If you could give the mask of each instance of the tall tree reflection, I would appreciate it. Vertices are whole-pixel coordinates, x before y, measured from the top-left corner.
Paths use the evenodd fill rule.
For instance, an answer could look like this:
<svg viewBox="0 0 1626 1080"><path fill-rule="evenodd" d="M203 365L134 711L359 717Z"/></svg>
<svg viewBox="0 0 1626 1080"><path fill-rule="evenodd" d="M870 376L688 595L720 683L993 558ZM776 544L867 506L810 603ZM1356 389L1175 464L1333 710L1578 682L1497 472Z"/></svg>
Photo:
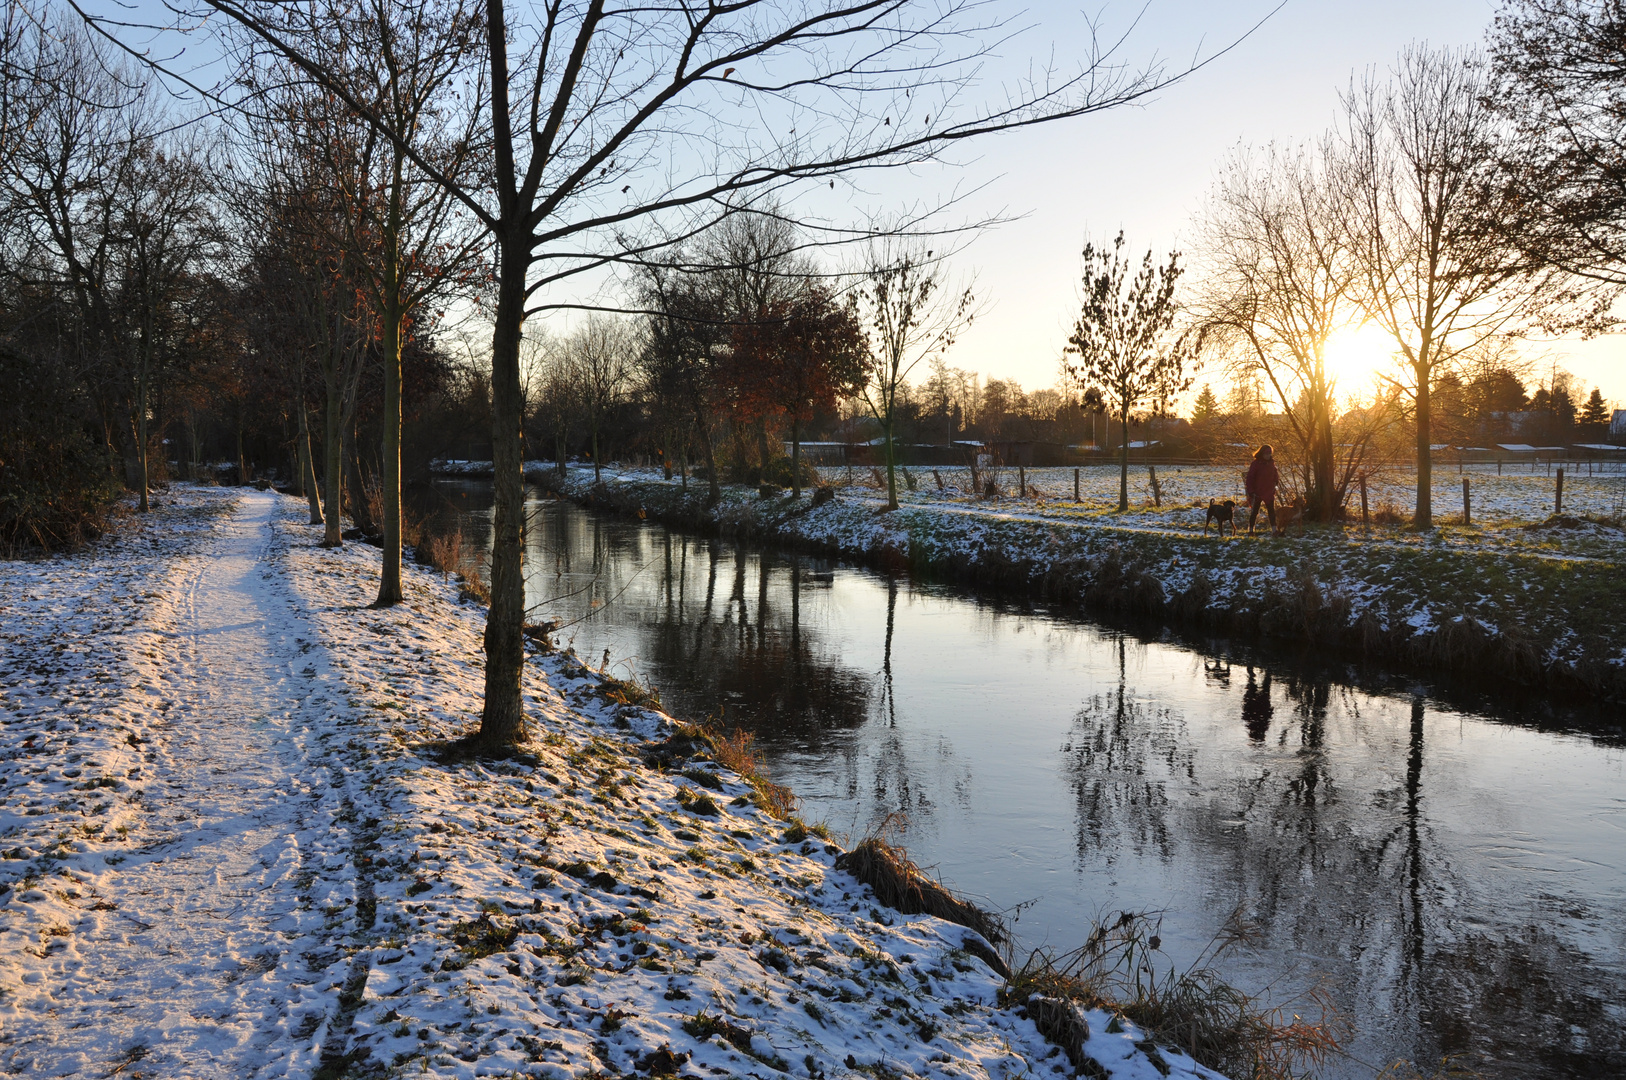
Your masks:
<svg viewBox="0 0 1626 1080"><path fill-rule="evenodd" d="M1168 786L1172 780L1193 775L1194 751L1183 745L1187 726L1175 711L1142 700L1128 688L1126 661L1127 640L1121 633L1115 637L1117 685L1111 692L1091 698L1075 716L1064 751L1066 773L1074 793L1077 861L1082 864L1097 856L1110 862L1119 857L1124 846L1137 855L1151 854L1167 860L1175 853L1169 818L1171 807Z"/></svg>

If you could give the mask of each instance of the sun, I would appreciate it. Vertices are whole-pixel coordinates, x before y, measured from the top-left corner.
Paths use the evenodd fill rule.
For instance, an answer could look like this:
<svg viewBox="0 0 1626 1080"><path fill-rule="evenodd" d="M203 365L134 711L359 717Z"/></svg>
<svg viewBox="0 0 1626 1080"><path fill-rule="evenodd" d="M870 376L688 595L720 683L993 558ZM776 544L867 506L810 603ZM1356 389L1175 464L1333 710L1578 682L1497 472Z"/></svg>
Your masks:
<svg viewBox="0 0 1626 1080"><path fill-rule="evenodd" d="M1324 352L1329 374L1334 378L1341 393L1360 393L1369 389L1375 375L1392 367L1396 349L1393 339L1376 323L1371 321L1333 333L1327 341Z"/></svg>

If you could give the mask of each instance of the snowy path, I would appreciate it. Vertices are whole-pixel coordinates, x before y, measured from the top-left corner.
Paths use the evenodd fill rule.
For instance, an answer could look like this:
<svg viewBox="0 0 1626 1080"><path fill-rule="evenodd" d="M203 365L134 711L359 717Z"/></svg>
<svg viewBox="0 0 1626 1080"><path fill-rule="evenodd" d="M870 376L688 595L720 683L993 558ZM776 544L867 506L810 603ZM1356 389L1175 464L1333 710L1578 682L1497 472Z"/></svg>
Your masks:
<svg viewBox="0 0 1626 1080"><path fill-rule="evenodd" d="M527 1075L559 1080L625 1075L965 1078L1069 1075L1068 1057L1020 1011L1000 1004L1001 981L963 926L881 910L870 891L836 866L839 847L765 812L755 788L571 654L532 648L523 685L539 738L513 760L449 760L433 748L468 731L480 707L483 614L441 576L410 566L405 604L371 609L380 559L370 547L320 550L300 504L274 495L176 487L158 510L83 554L0 566L0 1074L29 1077L232 1078ZM1076 1047L1112 1080L1219 1080L1214 1072L1094 1009Z"/></svg>
<svg viewBox="0 0 1626 1080"><path fill-rule="evenodd" d="M318 970L332 959L306 927L312 870L309 838L332 831L330 802L310 790L328 787L320 753L313 754L306 708L321 698L301 651L303 626L270 555L275 494L247 494L194 558L177 561L163 595L168 610L149 610L144 621L156 644L147 687L160 697L143 737L147 777L141 846L102 859L108 868L72 876L81 887L57 896L77 910L75 924L45 934L57 939L22 978L32 1000L20 1001L0 1063L36 1075L104 1074L124 1063L143 1074L232 1077L250 1075L320 1053L308 1022L309 1044L279 1047L300 983L316 983L307 957L318 957Z"/></svg>

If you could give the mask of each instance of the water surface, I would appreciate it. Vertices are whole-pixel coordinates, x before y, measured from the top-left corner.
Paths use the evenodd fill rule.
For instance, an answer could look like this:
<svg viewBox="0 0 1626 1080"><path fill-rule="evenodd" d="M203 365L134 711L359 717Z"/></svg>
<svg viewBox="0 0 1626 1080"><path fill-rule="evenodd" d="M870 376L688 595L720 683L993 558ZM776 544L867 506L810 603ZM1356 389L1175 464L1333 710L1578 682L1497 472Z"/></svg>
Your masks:
<svg viewBox="0 0 1626 1080"><path fill-rule="evenodd" d="M773 776L802 797L805 816L856 837L888 821L913 856L956 888L1008 913L1024 946L1076 947L1099 917L1159 911L1169 963L1184 967L1238 914L1256 930L1256 945L1221 958L1227 979L1292 1009L1319 985L1358 1025L1347 1058L1321 1071L1324 1077L1365 1077L1396 1057L1425 1062L1457 1054L1492 1077L1626 1077L1626 758L1619 714L1566 708L1502 691L1435 685L1297 656L1100 625L1074 613L669 530L538 497L531 502L527 583L538 614L570 623L558 636L591 664L656 684L669 711L750 729ZM441 485L480 533L488 486Z"/></svg>

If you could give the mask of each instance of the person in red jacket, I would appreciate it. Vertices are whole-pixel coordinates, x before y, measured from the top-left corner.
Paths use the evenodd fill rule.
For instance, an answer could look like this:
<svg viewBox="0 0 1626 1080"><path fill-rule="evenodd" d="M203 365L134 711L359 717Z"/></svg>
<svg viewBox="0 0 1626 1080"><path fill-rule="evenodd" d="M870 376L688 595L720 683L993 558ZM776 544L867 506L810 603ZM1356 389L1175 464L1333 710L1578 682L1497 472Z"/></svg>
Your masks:
<svg viewBox="0 0 1626 1080"><path fill-rule="evenodd" d="M1274 502L1279 479L1279 473L1274 463L1272 446L1264 443L1256 452L1245 479L1245 492L1250 506L1249 523L1250 536L1255 534L1257 517L1261 504L1265 507L1270 528L1274 533L1275 527Z"/></svg>

